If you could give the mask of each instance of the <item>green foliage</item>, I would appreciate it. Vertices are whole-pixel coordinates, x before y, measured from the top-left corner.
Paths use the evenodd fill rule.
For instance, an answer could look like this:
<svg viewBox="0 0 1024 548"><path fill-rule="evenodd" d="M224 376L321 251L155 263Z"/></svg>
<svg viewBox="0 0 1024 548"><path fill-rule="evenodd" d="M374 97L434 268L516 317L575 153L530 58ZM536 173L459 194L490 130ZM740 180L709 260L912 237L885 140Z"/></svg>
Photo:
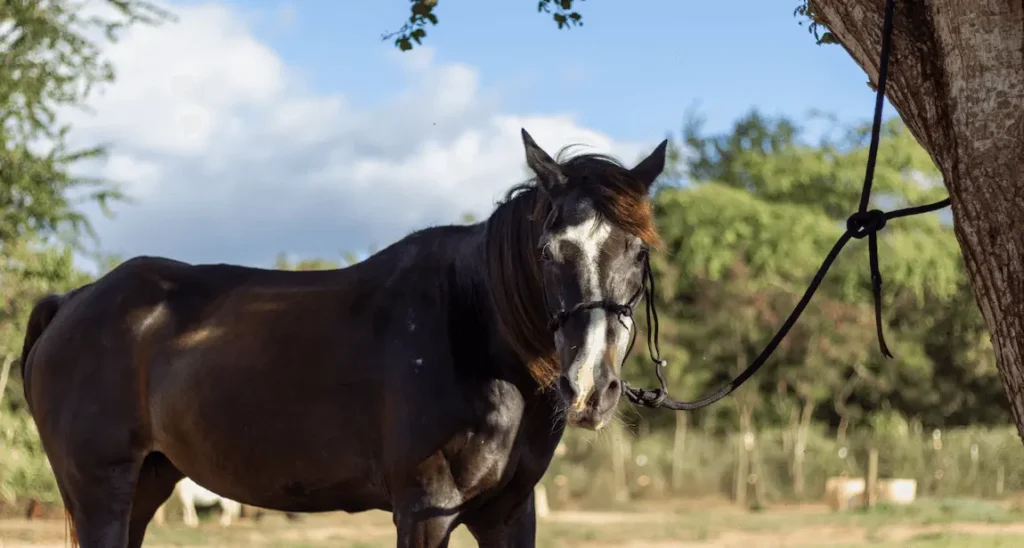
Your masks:
<svg viewBox="0 0 1024 548"><path fill-rule="evenodd" d="M826 30L821 30L825 27L818 19L814 10L813 0L801 0L801 3L794 9L794 15L801 18L800 24L808 23L808 30L815 38L818 44L835 44L839 42L832 33Z"/></svg>
<svg viewBox="0 0 1024 548"><path fill-rule="evenodd" d="M757 432L751 469L763 486L768 503L821 500L827 478L843 475L862 478L866 471L868 450L872 447L879 449L879 478L909 478L918 481L917 497L997 497L1001 479L1003 494L1024 492L1024 450L1014 427L1006 426L991 428L970 427L943 431L937 450L930 431L915 430L901 417L904 429L892 430L864 428L845 443L840 443L821 426L813 427L809 433L804 466L805 494L802 498L793 493L793 438L791 430L770 426ZM627 436L626 480L632 497L637 499L682 496L689 498L732 495L740 442L740 434L712 435L697 429L686 436L682 458L675 463L683 469L683 483L673 492L670 480L674 457L671 432L656 431L646 436ZM564 476L573 497L592 501L609 500L615 489L609 469L615 448L612 440L587 432L569 430L565 436L560 456L553 463L543 479L550 493L557 490L556 476ZM932 520L929 505L897 510ZM977 456L972 458L972 446L978 446Z"/></svg>
<svg viewBox="0 0 1024 548"><path fill-rule="evenodd" d="M42 502L56 503L60 501L55 480L46 457L38 440L35 424L27 413L0 412L0 501L10 503L21 497L31 496Z"/></svg>
<svg viewBox="0 0 1024 548"><path fill-rule="evenodd" d="M21 240L14 242L9 242L0 256L0 353L0 361L7 357L18 359L4 393L0 414L6 411L17 411L23 407L23 397L19 369L25 323L32 308L37 300L46 293L65 291L88 282L90 277L74 268L71 249L65 247L49 246L38 240Z"/></svg>
<svg viewBox="0 0 1024 548"><path fill-rule="evenodd" d="M75 242L81 232L91 233L89 223L75 207L83 201L96 201L105 209L107 202L123 197L112 182L72 175L68 169L76 162L101 155L105 149L98 146L72 150L67 143L68 126L57 119L62 109L81 107L95 85L111 82L114 77L113 67L103 58L101 38L114 42L120 30L134 23L156 23L169 18L169 14L148 2L140 0L108 0L100 7L64 0L41 2L33 0L11 0L0 3L0 122L0 251L11 240L33 232L49 234L65 229L62 235Z"/></svg>
<svg viewBox="0 0 1024 548"><path fill-rule="evenodd" d="M439 22L435 10L439 0L410 0L411 4L409 18L398 31L384 34L382 40L393 40L396 47L402 51L408 51L421 44L427 33L426 28L428 24L434 26ZM583 24L581 14L574 10L574 4L584 0L537 0L537 11L550 14L558 29L566 29Z"/></svg>

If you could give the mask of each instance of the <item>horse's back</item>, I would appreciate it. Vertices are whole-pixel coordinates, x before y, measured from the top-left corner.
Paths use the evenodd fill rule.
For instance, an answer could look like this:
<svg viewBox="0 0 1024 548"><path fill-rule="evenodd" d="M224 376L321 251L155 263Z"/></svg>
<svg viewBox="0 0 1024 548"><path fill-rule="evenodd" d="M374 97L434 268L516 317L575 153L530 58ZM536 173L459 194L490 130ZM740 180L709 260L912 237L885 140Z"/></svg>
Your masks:
<svg viewBox="0 0 1024 548"><path fill-rule="evenodd" d="M81 410L99 407L118 408L116 415L128 415L135 420L132 428L146 434L151 428L152 411L162 411L155 398L171 399L174 390L191 387L200 394L235 386L235 396L242 397L245 389L260 384L274 386L272 361L278 370L287 370L288 357L298 357L315 342L327 342L326 332L316 324L336 312L336 305L323 292L338 296L345 292L332 290L345 284L332 282L339 273L292 273L226 265L195 265L158 257L138 257L124 262L94 282L63 297L55 314L35 340L26 369L31 377L29 400L44 421L50 416L67 425L81 420ZM69 422L54 416L62 414L75 418Z"/></svg>

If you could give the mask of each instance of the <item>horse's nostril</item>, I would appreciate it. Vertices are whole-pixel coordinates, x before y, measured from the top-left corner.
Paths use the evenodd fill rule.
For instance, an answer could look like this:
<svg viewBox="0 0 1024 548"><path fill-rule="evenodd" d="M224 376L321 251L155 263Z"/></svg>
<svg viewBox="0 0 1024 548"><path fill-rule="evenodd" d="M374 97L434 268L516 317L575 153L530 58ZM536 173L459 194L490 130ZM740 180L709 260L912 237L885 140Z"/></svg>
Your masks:
<svg viewBox="0 0 1024 548"><path fill-rule="evenodd" d="M558 389L565 400L570 401L574 400L577 392L576 388L570 379L564 376L560 376L558 382Z"/></svg>
<svg viewBox="0 0 1024 548"><path fill-rule="evenodd" d="M610 393L614 393L619 389L620 385L620 381L616 379L612 379L609 383L606 388L606 392Z"/></svg>

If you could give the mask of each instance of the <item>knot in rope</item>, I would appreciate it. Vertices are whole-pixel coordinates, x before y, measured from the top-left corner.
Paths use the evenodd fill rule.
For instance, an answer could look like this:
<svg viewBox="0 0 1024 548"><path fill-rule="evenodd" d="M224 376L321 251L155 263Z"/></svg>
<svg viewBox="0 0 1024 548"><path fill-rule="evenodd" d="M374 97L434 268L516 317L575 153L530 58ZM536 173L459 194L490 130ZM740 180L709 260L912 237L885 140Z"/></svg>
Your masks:
<svg viewBox="0 0 1024 548"><path fill-rule="evenodd" d="M866 211L858 211L852 214L847 220L846 224L847 230L853 238L860 239L874 234L882 230L886 225L888 219L886 213L880 210L875 209Z"/></svg>

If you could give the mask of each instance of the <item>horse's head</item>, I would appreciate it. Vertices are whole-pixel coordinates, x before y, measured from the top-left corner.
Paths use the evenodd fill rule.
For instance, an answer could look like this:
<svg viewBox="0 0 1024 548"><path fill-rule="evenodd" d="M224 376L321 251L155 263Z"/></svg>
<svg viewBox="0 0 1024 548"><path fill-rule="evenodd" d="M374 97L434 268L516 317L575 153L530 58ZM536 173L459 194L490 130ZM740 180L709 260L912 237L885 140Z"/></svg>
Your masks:
<svg viewBox="0 0 1024 548"><path fill-rule="evenodd" d="M554 161L523 129L522 133L528 165L536 175L537 187L547 197L538 245L541 284L561 370L556 383L566 408L566 417L569 425L598 430L610 421L622 392L620 373L631 339L632 311L640 300L650 247L658 242L648 190L664 168L667 141L662 142L647 158L629 170L608 157L599 155L580 155L561 162Z"/></svg>

